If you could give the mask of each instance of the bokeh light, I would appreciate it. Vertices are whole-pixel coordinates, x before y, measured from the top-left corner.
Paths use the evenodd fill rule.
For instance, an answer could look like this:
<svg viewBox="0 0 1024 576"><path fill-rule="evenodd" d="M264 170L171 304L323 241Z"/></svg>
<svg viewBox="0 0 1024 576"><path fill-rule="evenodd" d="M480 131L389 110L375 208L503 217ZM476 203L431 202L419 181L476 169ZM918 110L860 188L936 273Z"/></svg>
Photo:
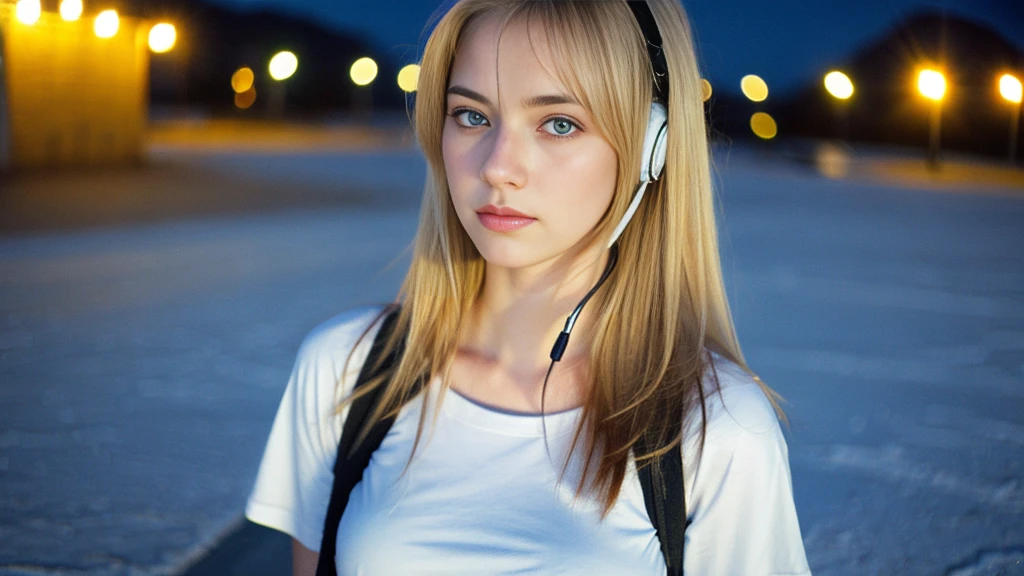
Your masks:
<svg viewBox="0 0 1024 576"><path fill-rule="evenodd" d="M842 72L838 71L830 71L824 78L824 84L827 91L833 96L841 100L845 100L850 98L854 92L854 88L852 82L848 76Z"/></svg>
<svg viewBox="0 0 1024 576"><path fill-rule="evenodd" d="M1003 74L999 80L999 88L1001 96L1009 102L1020 104L1022 103L1022 82L1017 78L1010 74Z"/></svg>
<svg viewBox="0 0 1024 576"><path fill-rule="evenodd" d="M158 23L151 28L149 35L149 47L155 53L165 53L169 51L174 47L176 40L176 29L172 24L166 23Z"/></svg>
<svg viewBox="0 0 1024 576"><path fill-rule="evenodd" d="M707 102L711 97L713 92L711 83L706 79L701 79L702 93L702 101Z"/></svg>
<svg viewBox="0 0 1024 576"><path fill-rule="evenodd" d="M82 16L83 10L83 4L82 0L62 0L59 7L59 11L63 20L68 21L77 21Z"/></svg>
<svg viewBox="0 0 1024 576"><path fill-rule="evenodd" d="M41 16L42 9L40 0L19 0L16 5L15 10L16 17L19 22L28 25L32 25L36 23Z"/></svg>
<svg viewBox="0 0 1024 576"><path fill-rule="evenodd" d="M368 57L363 57L355 61L350 68L350 77L354 83L360 86L364 86L369 84L376 78L378 71L378 67L375 61Z"/></svg>
<svg viewBox="0 0 1024 576"><path fill-rule="evenodd" d="M418 82L418 78L420 67L416 64L410 64L405 66L399 71L397 81L400 88L407 93L414 92L417 90Z"/></svg>
<svg viewBox="0 0 1024 576"><path fill-rule="evenodd" d="M290 78L297 71L298 61L296 55L289 51L281 51L273 56L269 64L269 72L272 79L280 81Z"/></svg>
<svg viewBox="0 0 1024 576"><path fill-rule="evenodd" d="M942 73L933 69L924 69L919 72L917 86L919 91L924 97L934 101L940 101L944 97L946 90L946 79Z"/></svg>
<svg viewBox="0 0 1024 576"><path fill-rule="evenodd" d="M741 90L746 97L752 101L757 102L764 101L768 95L768 88L766 83L763 79L756 75L746 75L741 80Z"/></svg>
<svg viewBox="0 0 1024 576"><path fill-rule="evenodd" d="M234 92L238 94L244 93L252 88L254 83L254 74L251 68L247 67L242 67L235 72L231 78L231 85Z"/></svg>
<svg viewBox="0 0 1024 576"><path fill-rule="evenodd" d="M101 12L96 16L94 23L94 31L97 36L101 38L110 38L117 34L119 26L119 18L116 10L109 9Z"/></svg>
<svg viewBox="0 0 1024 576"><path fill-rule="evenodd" d="M234 103L236 107L242 110L248 109L255 103L256 97L256 92L255 88L251 87L249 89L240 93L236 93L234 97Z"/></svg>
<svg viewBox="0 0 1024 576"><path fill-rule="evenodd" d="M750 120L751 130L759 137L766 140L774 138L777 134L777 125L773 117L764 112L758 112L753 114Z"/></svg>

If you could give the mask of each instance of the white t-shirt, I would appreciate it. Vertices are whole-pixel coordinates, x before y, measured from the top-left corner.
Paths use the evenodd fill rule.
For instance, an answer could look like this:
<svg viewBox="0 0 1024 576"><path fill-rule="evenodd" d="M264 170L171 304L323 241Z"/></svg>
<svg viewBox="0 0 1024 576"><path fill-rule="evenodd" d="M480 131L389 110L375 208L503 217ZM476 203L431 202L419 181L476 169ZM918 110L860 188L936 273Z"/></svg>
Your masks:
<svg viewBox="0 0 1024 576"><path fill-rule="evenodd" d="M336 564L339 575L450 574L665 574L665 565L634 468L630 466L618 501L602 522L598 503L586 498L574 499L580 459L576 457L559 483L559 474L580 409L540 416L508 413L480 405L450 390L443 399L438 419L431 424L438 388L436 379L427 393L404 407L352 493L338 531ZM684 466L684 484L689 524L684 547L684 572L694 575L799 575L809 572L793 500L787 446L770 403L752 378L729 360L714 356L722 394L709 394L707 441L699 465L696 459L697 427L687 433ZM333 480L333 467L347 407L339 417L331 416L338 401L352 390L380 323L372 329L356 351L347 373L342 374L346 356L380 309L365 308L347 312L319 326L304 340L273 426L245 515L254 522L288 533L309 549L318 550ZM407 465L421 410L426 402L428 428L407 471Z"/></svg>

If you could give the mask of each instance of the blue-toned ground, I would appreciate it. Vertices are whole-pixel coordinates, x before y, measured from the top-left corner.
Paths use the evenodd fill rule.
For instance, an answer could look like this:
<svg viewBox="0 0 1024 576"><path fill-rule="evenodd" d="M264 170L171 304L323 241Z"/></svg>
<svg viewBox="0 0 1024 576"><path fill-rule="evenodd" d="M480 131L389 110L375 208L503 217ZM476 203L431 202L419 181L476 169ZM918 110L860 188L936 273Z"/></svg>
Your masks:
<svg viewBox="0 0 1024 576"><path fill-rule="evenodd" d="M51 207L58 230L11 225L0 237L0 574L169 574L189 564L238 521L300 339L314 324L350 306L389 299L399 287L414 229L424 167L416 151L203 152L172 146L154 152L158 167L188 185L157 192L173 214L99 218L95 229L61 210L101 210L112 194L145 196L158 186L135 173L21 180L4 192L14 198L35 187L55 195ZM796 499L808 555L814 574L1021 574L1024 557L1024 186L1002 183L984 193L931 192L862 179L830 180L800 166L739 149L718 152L724 268L739 332L751 366L788 401L790 455ZM78 198L53 192L47 186L86 186ZM237 201L217 204L225 194Z"/></svg>

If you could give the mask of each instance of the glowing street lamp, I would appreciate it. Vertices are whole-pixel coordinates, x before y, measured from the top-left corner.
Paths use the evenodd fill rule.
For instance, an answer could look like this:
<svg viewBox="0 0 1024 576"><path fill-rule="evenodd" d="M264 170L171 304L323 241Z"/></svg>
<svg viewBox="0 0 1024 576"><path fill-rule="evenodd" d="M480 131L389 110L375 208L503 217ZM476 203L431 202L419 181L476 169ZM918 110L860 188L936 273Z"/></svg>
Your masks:
<svg viewBox="0 0 1024 576"><path fill-rule="evenodd" d="M741 90L748 99L754 102L762 102L768 97L768 88L766 83L763 79L756 75L745 75L741 80Z"/></svg>
<svg viewBox="0 0 1024 576"><path fill-rule="evenodd" d="M166 23L158 23L151 28L148 40L150 49L155 53L165 53L169 51L174 47L176 40L176 29L172 24Z"/></svg>
<svg viewBox="0 0 1024 576"><path fill-rule="evenodd" d="M854 92L854 87L850 78L844 73L835 69L824 76L824 85L827 92L834 98L835 106L835 122L837 126L837 131L842 139L849 139L848 102Z"/></svg>
<svg viewBox="0 0 1024 576"><path fill-rule="evenodd" d="M941 117L941 104L946 92L947 83L945 77L941 72L934 69L927 68L922 70L918 73L917 84L918 90L923 97L932 101L929 126L929 140L928 163L929 167L934 170L938 169L938 160L940 141Z"/></svg>
<svg viewBox="0 0 1024 576"><path fill-rule="evenodd" d="M280 116L284 113L286 90L287 84L283 81L292 77L298 69L298 59L294 53L286 50L276 53L271 59L268 66L268 71L271 78L276 81L269 88L268 102L267 106L272 114ZM245 98L239 103L240 96L236 98L236 105L243 109L248 108L255 100L255 91L253 91L252 99ZM244 91L238 94L248 94Z"/></svg>
<svg viewBox="0 0 1024 576"><path fill-rule="evenodd" d="M117 34L119 26L119 18L116 10L109 9L101 12L97 15L94 21L94 31L96 35L101 38L110 38Z"/></svg>
<svg viewBox="0 0 1024 576"><path fill-rule="evenodd" d="M82 0L62 0L59 7L60 14L63 20L68 21L77 21L81 16L83 12L83 5Z"/></svg>
<svg viewBox="0 0 1024 576"><path fill-rule="evenodd" d="M397 82L400 88L407 93L416 92L418 85L418 78L420 67L416 64L409 64L402 68L398 73Z"/></svg>
<svg viewBox="0 0 1024 576"><path fill-rule="evenodd" d="M376 77L378 72L378 67L375 61L371 58L367 57L363 57L355 61L350 68L350 78L356 85L361 86L369 85Z"/></svg>
<svg viewBox="0 0 1024 576"><path fill-rule="evenodd" d="M709 80L703 78L701 79L702 97L702 101L707 102L711 97L713 93L712 85Z"/></svg>
<svg viewBox="0 0 1024 576"><path fill-rule="evenodd" d="M1024 100L1024 87L1019 79L1011 74L1003 74L999 80L999 87L1001 96L1006 100L1012 104L1011 109L1011 113L1009 139L1009 150L1008 154L1010 164L1015 163L1016 157L1016 148L1018 136L1018 129L1022 106L1022 100Z"/></svg>
<svg viewBox="0 0 1024 576"><path fill-rule="evenodd" d="M40 0L19 0L16 5L15 10L15 14L18 21L26 25L34 25L40 19L42 10L41 4Z"/></svg>
<svg viewBox="0 0 1024 576"><path fill-rule="evenodd" d="M282 81L288 79L297 71L298 63L296 55L289 51L281 51L274 55L270 61L268 68L271 78L278 81Z"/></svg>

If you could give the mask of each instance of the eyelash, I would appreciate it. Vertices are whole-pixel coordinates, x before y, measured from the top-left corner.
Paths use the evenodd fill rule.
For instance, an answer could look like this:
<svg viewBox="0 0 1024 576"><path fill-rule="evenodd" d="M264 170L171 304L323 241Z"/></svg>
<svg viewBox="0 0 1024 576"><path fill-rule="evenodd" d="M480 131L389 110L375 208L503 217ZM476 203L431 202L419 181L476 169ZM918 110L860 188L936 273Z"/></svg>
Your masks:
<svg viewBox="0 0 1024 576"><path fill-rule="evenodd" d="M562 120L571 124L577 130L565 135L559 135L550 133L545 131L548 137L555 139L562 140L570 139L576 137L577 133L583 131L582 127L577 123L568 117L564 116L555 116L545 120L544 124L557 120ZM455 120L456 127L462 130L471 130L481 126L468 126L464 125L457 120L457 117L466 112L472 112L482 115L478 111L471 108L455 108L447 115Z"/></svg>

